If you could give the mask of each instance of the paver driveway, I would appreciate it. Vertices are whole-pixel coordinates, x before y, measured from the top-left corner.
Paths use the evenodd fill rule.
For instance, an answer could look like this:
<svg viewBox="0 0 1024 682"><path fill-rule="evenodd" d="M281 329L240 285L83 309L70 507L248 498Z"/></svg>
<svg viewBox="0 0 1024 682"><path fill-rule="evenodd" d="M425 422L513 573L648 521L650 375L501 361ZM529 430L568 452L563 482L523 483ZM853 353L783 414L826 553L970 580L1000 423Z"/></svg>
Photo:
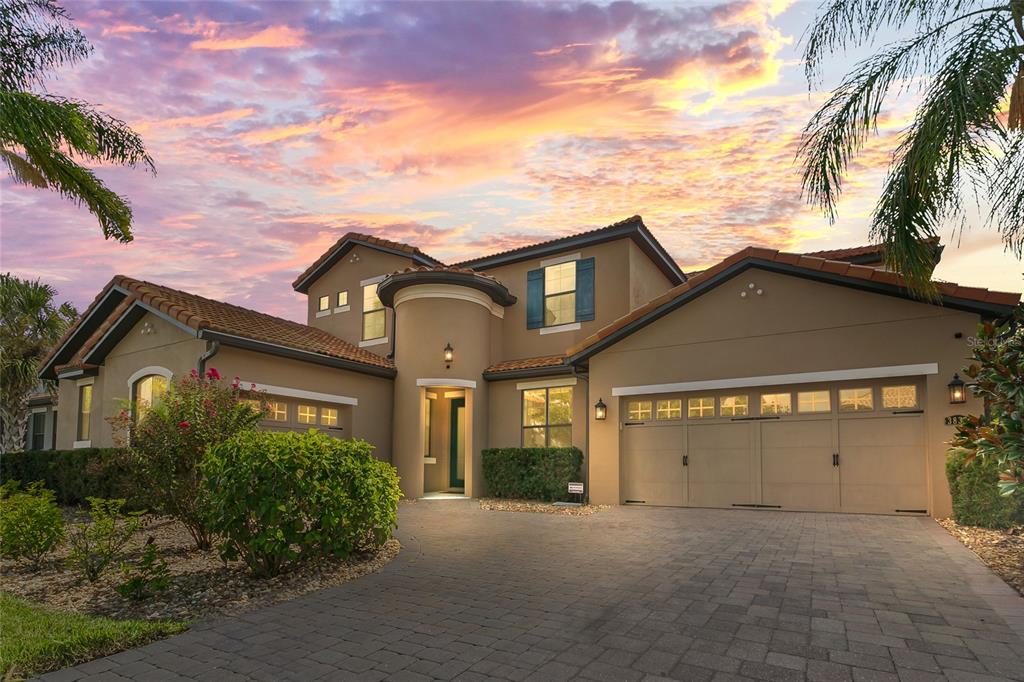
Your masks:
<svg viewBox="0 0 1024 682"><path fill-rule="evenodd" d="M558 679L635 680L661 676L684 680L940 680L1024 679L1024 645L1011 624L1021 628L1021 599L984 569L974 556L928 519L728 510L614 508L586 517L480 511L475 500L404 502L399 516L403 553L383 571L348 584L237 617L203 624L182 635L47 676L53 679L97 679L294 680Z"/></svg>

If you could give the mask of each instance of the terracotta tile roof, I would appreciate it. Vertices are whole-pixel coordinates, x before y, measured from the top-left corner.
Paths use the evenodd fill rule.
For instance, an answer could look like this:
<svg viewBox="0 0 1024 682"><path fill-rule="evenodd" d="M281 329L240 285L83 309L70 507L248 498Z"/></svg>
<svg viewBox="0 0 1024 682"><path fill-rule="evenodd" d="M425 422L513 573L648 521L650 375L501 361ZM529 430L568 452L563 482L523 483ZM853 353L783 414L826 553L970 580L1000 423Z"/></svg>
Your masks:
<svg viewBox="0 0 1024 682"><path fill-rule="evenodd" d="M94 306L111 287L119 287L130 293L103 322L64 367L81 365L86 355L134 302L139 301L198 331L208 330L305 352L328 356L374 367L393 369L394 365L390 360L372 353L319 329L230 304L144 281L116 275L89 309ZM88 309L76 326L87 316Z"/></svg>
<svg viewBox="0 0 1024 682"><path fill-rule="evenodd" d="M884 244L871 244L864 246L808 252L805 255L832 260L845 260L849 258L856 258L862 256L878 254L877 255L881 261L884 257ZM934 248L938 246L940 240L938 236L925 239L923 242Z"/></svg>
<svg viewBox="0 0 1024 682"><path fill-rule="evenodd" d="M493 374L528 369L537 369L551 367L557 367L564 364L565 356L561 355L554 355L522 359L503 361L490 366L483 372L486 374Z"/></svg>
<svg viewBox="0 0 1024 682"><path fill-rule="evenodd" d="M411 245L357 232L349 232L343 236L329 248L311 265L293 281L292 288L298 288L300 284L328 261L332 259L337 251L342 248L349 242L360 243L372 247L379 247L390 251L394 251L423 259L427 261L441 265L440 261L426 254L416 247Z"/></svg>
<svg viewBox="0 0 1024 682"><path fill-rule="evenodd" d="M902 287L904 283L901 277L895 273L883 269L853 264L840 260L831 260L805 254L789 253L757 247L749 247L732 255L715 265L694 275L684 283L673 288L601 329L566 351L566 356L573 356L589 348L633 322L642 318L689 291L699 287L710 279L734 265L747 259L755 259L794 266L809 270L816 270L851 278ZM1011 307L1020 302L1021 293L993 291L982 288L960 286L954 283L935 281L936 289L941 296L963 299L979 303Z"/></svg>

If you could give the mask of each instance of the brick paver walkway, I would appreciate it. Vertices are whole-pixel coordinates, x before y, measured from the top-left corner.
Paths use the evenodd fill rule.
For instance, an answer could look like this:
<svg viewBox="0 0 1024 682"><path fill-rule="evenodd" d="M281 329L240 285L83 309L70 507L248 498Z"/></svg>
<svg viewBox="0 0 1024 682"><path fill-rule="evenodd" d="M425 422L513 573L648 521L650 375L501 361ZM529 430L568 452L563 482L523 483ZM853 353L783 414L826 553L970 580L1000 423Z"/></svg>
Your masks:
<svg viewBox="0 0 1024 682"><path fill-rule="evenodd" d="M977 559L929 519L753 511L615 508L587 517L480 511L475 501L421 501L401 506L402 554L383 571L348 584L240 616L198 625L183 635L46 676L53 680L295 680L562 679L624 680L959 680L1024 679L1023 600L988 572Z"/></svg>

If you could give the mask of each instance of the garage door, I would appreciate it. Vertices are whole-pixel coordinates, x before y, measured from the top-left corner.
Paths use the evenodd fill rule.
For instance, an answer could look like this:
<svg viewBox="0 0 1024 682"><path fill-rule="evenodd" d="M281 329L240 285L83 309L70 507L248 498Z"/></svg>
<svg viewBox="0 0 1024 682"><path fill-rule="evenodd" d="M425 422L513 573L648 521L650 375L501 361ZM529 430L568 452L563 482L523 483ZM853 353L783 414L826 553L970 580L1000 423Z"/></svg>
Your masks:
<svg viewBox="0 0 1024 682"><path fill-rule="evenodd" d="M642 421L628 421L623 424L621 454L623 498L626 502L676 506L774 508L796 510L884 513L927 513L925 446L921 379L905 379L894 385L885 382L745 389L703 393L630 398L622 405L625 418L643 416ZM662 405L682 405L674 411Z"/></svg>

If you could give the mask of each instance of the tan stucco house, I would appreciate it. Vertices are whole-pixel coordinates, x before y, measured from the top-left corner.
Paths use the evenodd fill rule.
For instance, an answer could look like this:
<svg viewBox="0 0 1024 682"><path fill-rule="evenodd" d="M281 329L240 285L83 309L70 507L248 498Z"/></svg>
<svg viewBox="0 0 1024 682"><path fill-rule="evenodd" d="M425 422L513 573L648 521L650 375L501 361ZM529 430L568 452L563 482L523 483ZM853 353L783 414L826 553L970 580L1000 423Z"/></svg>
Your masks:
<svg viewBox="0 0 1024 682"><path fill-rule="evenodd" d="M485 494L480 452L487 447L576 445L584 452L586 489L592 502L943 515L951 511L943 464L952 416L980 410L973 397L952 405L947 385L964 364L979 320L1008 316L1021 295L938 283L939 300L925 303L910 296L898 276L884 269L878 246L797 255L750 247L701 272L685 274L636 216L608 227L454 264L443 264L415 247L360 234L346 234L293 282L293 288L307 297L306 325L120 275L108 284L42 366L41 377L59 379L56 447L111 446L113 436L106 420L128 399L150 399L175 377L210 367L266 391L272 405L264 424L271 429L323 429L340 437L364 438L397 467L407 497L438 493Z"/></svg>

